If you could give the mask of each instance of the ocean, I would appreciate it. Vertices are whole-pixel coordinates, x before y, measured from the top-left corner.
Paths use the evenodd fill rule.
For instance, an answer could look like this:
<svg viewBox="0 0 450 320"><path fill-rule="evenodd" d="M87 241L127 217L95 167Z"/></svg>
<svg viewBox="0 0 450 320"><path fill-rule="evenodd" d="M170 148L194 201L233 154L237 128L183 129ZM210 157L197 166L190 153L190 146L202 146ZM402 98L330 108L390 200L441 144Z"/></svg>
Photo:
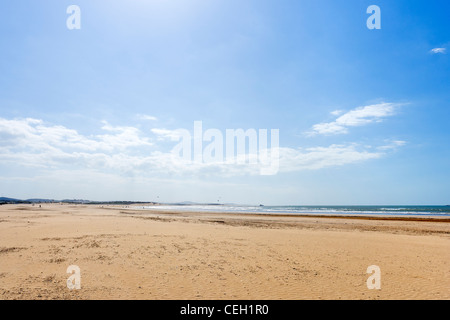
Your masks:
<svg viewBox="0 0 450 320"><path fill-rule="evenodd" d="M450 216L450 206L389 206L385 205L379 206L262 206L240 205L159 205L157 206L134 207L136 209L177 211L214 212L237 213L243 214L248 213L292 215L361 215L365 216L369 215L396 216Z"/></svg>

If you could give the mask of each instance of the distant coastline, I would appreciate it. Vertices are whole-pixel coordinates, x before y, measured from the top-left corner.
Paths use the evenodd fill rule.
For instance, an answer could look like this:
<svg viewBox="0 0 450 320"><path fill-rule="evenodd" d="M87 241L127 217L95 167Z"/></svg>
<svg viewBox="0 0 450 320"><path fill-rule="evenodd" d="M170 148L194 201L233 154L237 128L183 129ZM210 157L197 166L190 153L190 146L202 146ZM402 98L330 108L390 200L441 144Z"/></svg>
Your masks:
<svg viewBox="0 0 450 320"><path fill-rule="evenodd" d="M5 204L31 204L54 203L78 204L106 205L133 205L135 204L140 205L157 205L160 203L149 201L97 201L78 199L65 199L61 200L49 199L19 199L3 197L0 197L0 205Z"/></svg>

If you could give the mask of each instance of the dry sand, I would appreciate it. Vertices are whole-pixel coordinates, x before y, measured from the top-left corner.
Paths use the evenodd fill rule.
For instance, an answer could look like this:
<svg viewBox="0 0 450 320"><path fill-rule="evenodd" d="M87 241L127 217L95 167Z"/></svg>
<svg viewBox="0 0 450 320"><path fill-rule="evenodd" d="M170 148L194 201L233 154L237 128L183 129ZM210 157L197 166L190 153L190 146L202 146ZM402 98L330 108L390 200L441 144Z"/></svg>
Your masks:
<svg viewBox="0 0 450 320"><path fill-rule="evenodd" d="M450 220L428 221L377 220L312 217L289 217L229 215L223 213L149 212L106 206L43 204L41 208L29 205L0 205L0 299L269 299L450 299ZM81 270L81 290L69 290L65 282L69 276L66 272L68 265L78 265ZM366 271L369 265L378 265L381 271L381 290L369 290L365 282L369 276Z"/></svg>

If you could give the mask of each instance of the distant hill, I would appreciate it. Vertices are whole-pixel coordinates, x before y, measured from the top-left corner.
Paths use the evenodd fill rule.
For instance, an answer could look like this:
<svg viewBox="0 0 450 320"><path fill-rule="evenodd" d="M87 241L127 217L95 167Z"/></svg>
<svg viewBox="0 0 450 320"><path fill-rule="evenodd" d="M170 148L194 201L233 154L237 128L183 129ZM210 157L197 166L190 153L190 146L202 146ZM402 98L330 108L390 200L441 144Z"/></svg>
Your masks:
<svg viewBox="0 0 450 320"><path fill-rule="evenodd" d="M10 204L19 203L26 203L30 204L35 203L57 203L61 202L68 203L76 203L80 204L91 203L93 202L89 200L75 199L55 200L53 199L35 198L23 200L24 199L19 199L4 197L0 197L0 203L12 203Z"/></svg>
<svg viewBox="0 0 450 320"><path fill-rule="evenodd" d="M51 203L55 202L55 200L43 199L28 199L23 201L26 201L24 202L37 203Z"/></svg>
<svg viewBox="0 0 450 320"><path fill-rule="evenodd" d="M73 203L84 204L92 202L90 200L76 199L63 199L65 200L56 201L58 202L69 203Z"/></svg>
<svg viewBox="0 0 450 320"><path fill-rule="evenodd" d="M62 200L46 199L39 198L27 199L26 200L4 197L0 197L0 204L23 204L46 203L58 203L81 204L100 204L119 205L142 204L157 204L156 202L148 201L95 201L79 199L66 199Z"/></svg>
<svg viewBox="0 0 450 320"><path fill-rule="evenodd" d="M22 200L17 199L4 197L0 197L0 202L5 202L10 203L19 202Z"/></svg>
<svg viewBox="0 0 450 320"><path fill-rule="evenodd" d="M8 204L31 203L51 203L56 201L49 199L27 199L25 200L13 198L4 197L0 197L0 204Z"/></svg>

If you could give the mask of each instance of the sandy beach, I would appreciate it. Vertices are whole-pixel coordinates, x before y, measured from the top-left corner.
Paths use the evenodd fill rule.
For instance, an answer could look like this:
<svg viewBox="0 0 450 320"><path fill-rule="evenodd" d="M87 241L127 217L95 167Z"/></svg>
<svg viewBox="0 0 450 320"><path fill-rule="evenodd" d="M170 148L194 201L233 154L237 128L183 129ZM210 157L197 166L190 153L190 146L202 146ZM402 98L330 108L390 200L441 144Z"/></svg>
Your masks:
<svg viewBox="0 0 450 320"><path fill-rule="evenodd" d="M269 216L197 212L162 212L129 209L117 206L53 204L31 205L0 205L0 299L183 299L194 300L223 299L429 299L450 299L450 219L360 219L350 218ZM65 272L70 265L77 265L81 271L81 290L69 290L66 283L70 274ZM381 289L368 289L366 282L370 274L365 272L370 265L378 265L381 272Z"/></svg>

